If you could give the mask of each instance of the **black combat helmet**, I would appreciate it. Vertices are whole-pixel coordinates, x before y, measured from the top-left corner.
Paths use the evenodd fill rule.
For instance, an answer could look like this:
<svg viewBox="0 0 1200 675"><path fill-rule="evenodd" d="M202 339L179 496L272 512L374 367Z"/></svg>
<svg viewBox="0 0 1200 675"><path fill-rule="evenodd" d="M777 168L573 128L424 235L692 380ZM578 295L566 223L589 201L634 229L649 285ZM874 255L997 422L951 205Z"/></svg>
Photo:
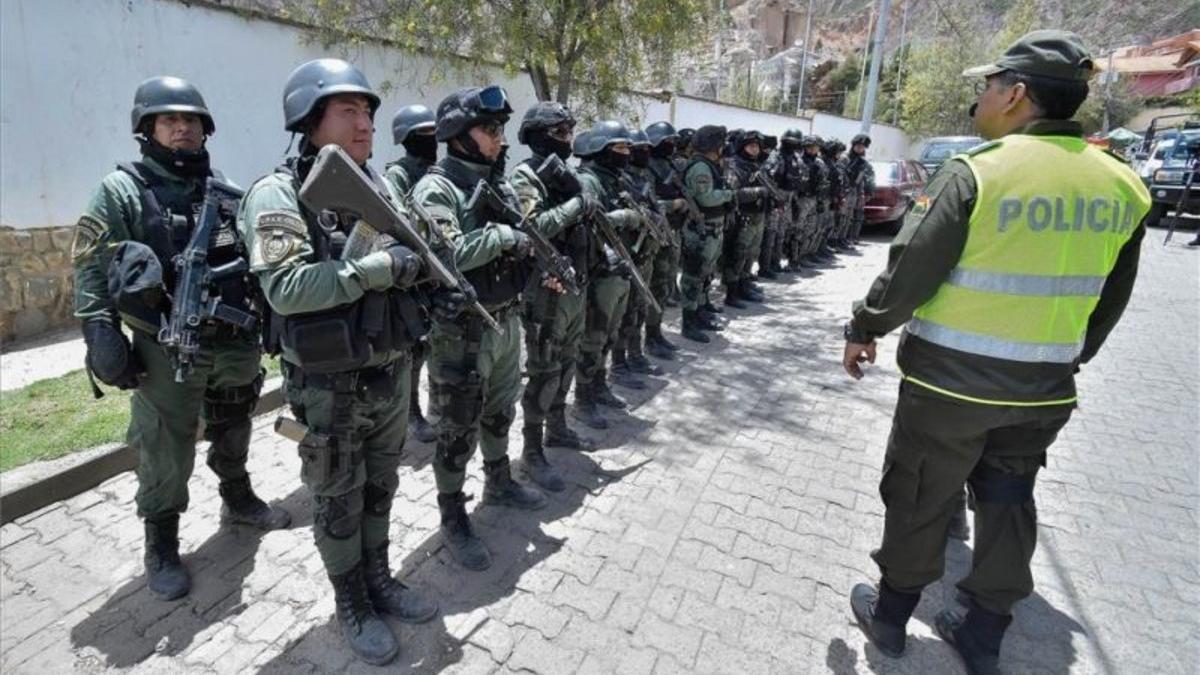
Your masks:
<svg viewBox="0 0 1200 675"><path fill-rule="evenodd" d="M475 126L491 122L506 123L513 111L509 103L506 91L498 85L491 85L484 87L472 87L460 89L442 100L437 109L436 139L440 142L446 142L465 133Z"/></svg>
<svg viewBox="0 0 1200 675"><path fill-rule="evenodd" d="M652 147L657 147L664 141L678 141L678 135L674 127L669 122L661 121L648 125L644 130L647 137Z"/></svg>
<svg viewBox="0 0 1200 675"><path fill-rule="evenodd" d="M307 62L297 67L289 76L285 84L283 95L283 105L285 120L285 130L292 132L301 132L303 123L323 99L340 94L358 94L367 98L373 115L381 103L380 98L371 87L364 74L353 65L341 59L325 58Z"/></svg>
<svg viewBox="0 0 1200 675"><path fill-rule="evenodd" d="M689 128L683 128L678 130L677 134L678 136L678 144L680 148L686 148L690 146L693 140L695 133L695 129Z"/></svg>
<svg viewBox="0 0 1200 675"><path fill-rule="evenodd" d="M133 133L139 133L146 118L151 115L173 112L192 113L201 117L205 134L210 135L216 130L213 119L199 90L189 82L180 78L169 76L160 76L147 79L140 84L136 90L131 115L131 125Z"/></svg>
<svg viewBox="0 0 1200 675"><path fill-rule="evenodd" d="M576 136L573 146L573 153L580 157L588 157L598 154L608 147L618 143L632 143L632 137L627 127L622 122L611 120L605 120L598 123L586 132Z"/></svg>
<svg viewBox="0 0 1200 675"><path fill-rule="evenodd" d="M630 142L633 147L649 147L652 145L647 134L643 131L635 127L630 132Z"/></svg>
<svg viewBox="0 0 1200 675"><path fill-rule="evenodd" d="M523 144L528 144L530 132L554 128L564 123L568 124L573 128L577 122L567 107L561 103L553 101L540 101L526 111L518 131L518 141Z"/></svg>
<svg viewBox="0 0 1200 675"><path fill-rule="evenodd" d="M720 151L725 141L726 135L726 127L717 125L705 125L696 130L692 143L694 150L701 153L716 151Z"/></svg>
<svg viewBox="0 0 1200 675"><path fill-rule="evenodd" d="M394 116L392 120L392 125L394 144L398 145L403 143L411 133L435 129L436 121L433 111L424 105L414 104L400 109Z"/></svg>

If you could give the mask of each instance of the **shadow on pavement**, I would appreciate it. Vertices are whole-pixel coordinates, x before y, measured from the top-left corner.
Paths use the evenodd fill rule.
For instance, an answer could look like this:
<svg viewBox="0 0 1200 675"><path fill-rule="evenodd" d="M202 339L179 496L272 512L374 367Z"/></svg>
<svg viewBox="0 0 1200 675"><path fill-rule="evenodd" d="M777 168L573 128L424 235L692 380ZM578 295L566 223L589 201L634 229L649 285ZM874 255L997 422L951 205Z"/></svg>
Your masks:
<svg viewBox="0 0 1200 675"><path fill-rule="evenodd" d="M99 651L108 667L127 668L138 664L153 654L176 655L185 651L202 631L241 613L247 606L242 600L246 580L255 567L256 554L266 533L246 526L223 526L196 548L181 557L191 576L192 588L188 596L176 601L163 601L150 592L141 573L115 592L106 603L70 630L71 642L74 648L89 646ZM292 528L308 528L312 522L307 489L300 488L276 504L293 514ZM186 521L190 515L186 513L181 517ZM141 555L140 545L134 555ZM202 517L194 512L190 517Z"/></svg>

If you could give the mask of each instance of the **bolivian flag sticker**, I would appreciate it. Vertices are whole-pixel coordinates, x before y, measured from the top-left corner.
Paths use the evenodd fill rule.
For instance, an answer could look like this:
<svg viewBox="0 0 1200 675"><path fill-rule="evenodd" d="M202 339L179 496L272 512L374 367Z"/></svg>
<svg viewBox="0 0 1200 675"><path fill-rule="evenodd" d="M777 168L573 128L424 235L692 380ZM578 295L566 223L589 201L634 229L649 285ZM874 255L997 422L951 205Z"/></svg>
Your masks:
<svg viewBox="0 0 1200 675"><path fill-rule="evenodd" d="M930 207L931 201L929 196L925 194L920 194L916 199L911 210L911 216L917 219L922 219Z"/></svg>

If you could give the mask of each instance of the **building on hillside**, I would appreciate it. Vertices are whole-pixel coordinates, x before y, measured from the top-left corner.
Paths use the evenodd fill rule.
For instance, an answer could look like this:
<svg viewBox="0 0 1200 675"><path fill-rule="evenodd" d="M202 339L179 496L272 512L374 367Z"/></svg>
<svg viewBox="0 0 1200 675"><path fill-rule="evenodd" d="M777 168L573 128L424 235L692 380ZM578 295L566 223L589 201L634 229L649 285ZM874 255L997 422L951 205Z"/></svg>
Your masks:
<svg viewBox="0 0 1200 675"><path fill-rule="evenodd" d="M1200 86L1200 29L1193 30L1156 41L1148 45L1127 46L1115 50L1111 58L1112 69L1123 79L1132 79L1132 92L1140 96L1170 96L1184 93ZM1097 64L1102 71L1109 67L1108 59L1101 59Z"/></svg>

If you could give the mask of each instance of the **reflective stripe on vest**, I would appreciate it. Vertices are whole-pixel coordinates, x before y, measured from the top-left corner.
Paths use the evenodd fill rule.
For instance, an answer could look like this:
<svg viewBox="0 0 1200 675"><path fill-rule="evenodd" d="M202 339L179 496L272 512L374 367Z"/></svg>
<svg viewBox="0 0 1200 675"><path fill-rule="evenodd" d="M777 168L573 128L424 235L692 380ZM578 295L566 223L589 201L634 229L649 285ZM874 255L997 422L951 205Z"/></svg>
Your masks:
<svg viewBox="0 0 1200 675"><path fill-rule="evenodd" d="M1071 363L1080 356L1088 321L1121 250L1150 208L1150 195L1133 171L1076 137L1010 135L975 153L956 157L973 171L977 192L966 241L957 266L931 299L916 310L907 332L932 343L969 354L1028 363ZM954 388L949 368L942 372L913 372L910 380L928 386ZM920 370L937 371L936 363Z"/></svg>

